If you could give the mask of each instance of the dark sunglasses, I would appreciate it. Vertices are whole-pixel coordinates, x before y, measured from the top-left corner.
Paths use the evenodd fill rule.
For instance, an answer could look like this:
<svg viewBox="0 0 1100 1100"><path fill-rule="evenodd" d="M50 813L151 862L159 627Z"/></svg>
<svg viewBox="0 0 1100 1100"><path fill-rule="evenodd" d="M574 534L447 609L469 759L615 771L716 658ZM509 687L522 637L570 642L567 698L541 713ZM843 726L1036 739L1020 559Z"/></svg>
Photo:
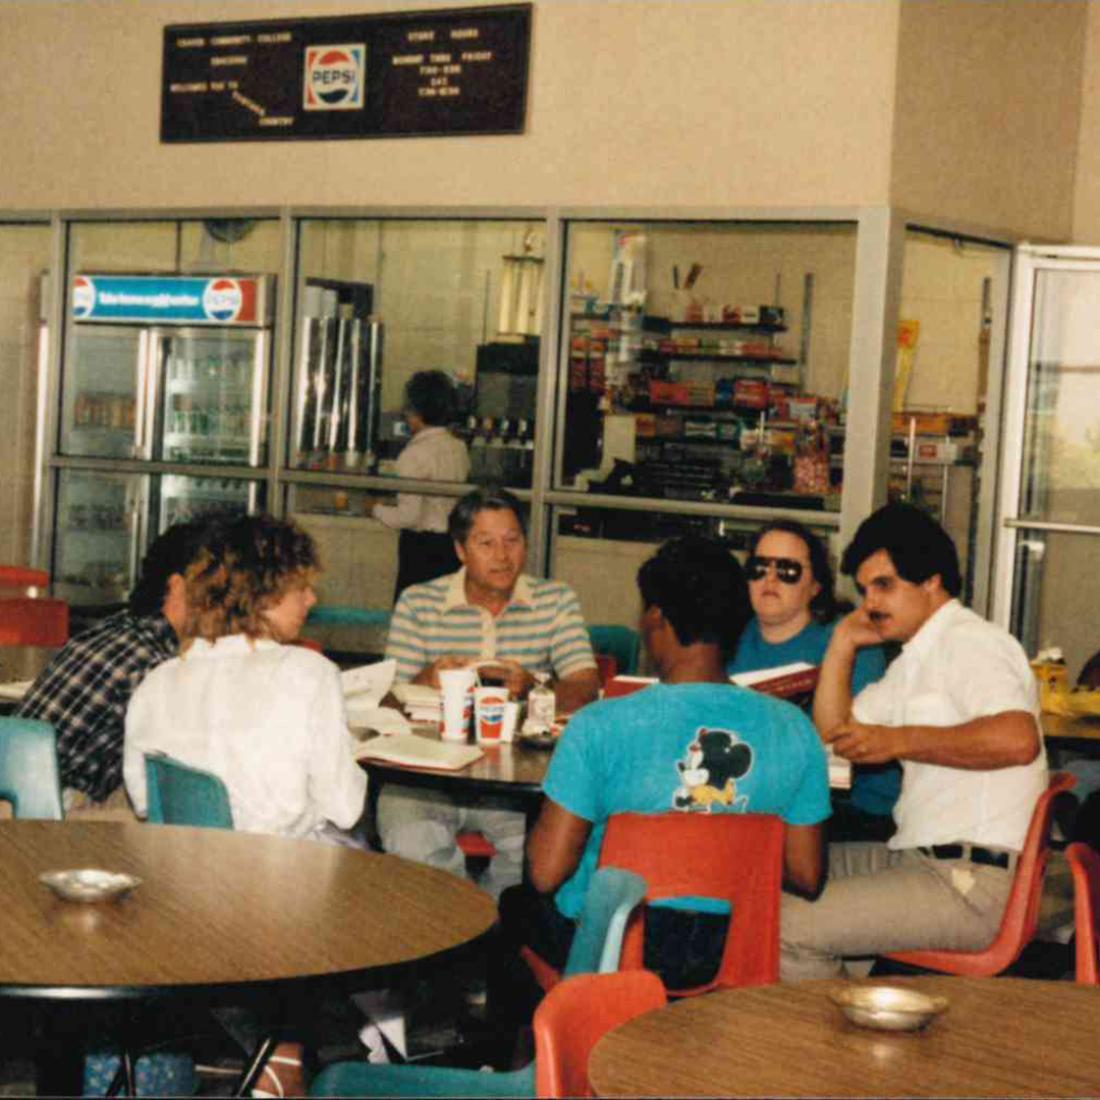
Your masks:
<svg viewBox="0 0 1100 1100"><path fill-rule="evenodd" d="M754 555L748 558L746 565L746 572L749 580L754 581L763 579L767 574L769 566L774 566L778 580L782 583L790 585L796 584L802 578L803 564L795 559Z"/></svg>

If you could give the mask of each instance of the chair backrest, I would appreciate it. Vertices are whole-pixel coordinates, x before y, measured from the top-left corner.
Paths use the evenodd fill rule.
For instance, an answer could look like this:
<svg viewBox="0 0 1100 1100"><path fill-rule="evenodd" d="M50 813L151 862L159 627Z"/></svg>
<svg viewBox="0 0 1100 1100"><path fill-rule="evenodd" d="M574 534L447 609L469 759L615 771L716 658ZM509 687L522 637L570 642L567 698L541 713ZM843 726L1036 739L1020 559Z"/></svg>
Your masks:
<svg viewBox="0 0 1100 1100"><path fill-rule="evenodd" d="M46 571L34 568L21 566L0 565L0 586L15 588L46 588L49 584L49 575Z"/></svg>
<svg viewBox="0 0 1100 1100"><path fill-rule="evenodd" d="M550 991L536 1010L533 1023L536 1051L536 1096L541 1097L590 1097L594 1095L588 1076L588 1064L594 1046L605 1034L637 1016L666 1005L666 994L660 978L650 971L634 970L615 973L579 975L565 979Z"/></svg>
<svg viewBox="0 0 1100 1100"><path fill-rule="evenodd" d="M54 647L63 645L68 641L70 630L69 605L63 600L44 598L17 597L0 599L0 645L18 645Z"/></svg>
<svg viewBox="0 0 1100 1100"><path fill-rule="evenodd" d="M1012 965L1035 935L1038 928L1041 898L1050 851L1050 835L1054 801L1057 795L1074 787L1077 781L1069 773L1055 772L1050 775L1048 787L1037 800L1022 849L998 934L988 947L978 952L944 951L933 950L891 953L888 957L906 964L972 977L994 976Z"/></svg>
<svg viewBox="0 0 1100 1100"><path fill-rule="evenodd" d="M54 728L50 723L14 717L0 717L0 798L11 801L15 818L60 820L64 817Z"/></svg>
<svg viewBox="0 0 1100 1100"><path fill-rule="evenodd" d="M636 673L640 657L641 639L638 631L630 627L619 625L595 625L587 627L593 650L598 654L607 654L615 658L617 666L616 674L631 675Z"/></svg>
<svg viewBox="0 0 1100 1100"><path fill-rule="evenodd" d="M777 982L779 969L779 920L785 828L778 816L758 814L692 814L671 812L657 815L623 814L610 817L600 857L600 865L626 868L644 876L648 884L645 901L696 896L729 903L731 918L720 965L712 981L691 989L670 991L680 995L733 986ZM644 955L644 919L628 923L622 955L622 969L642 968Z"/></svg>
<svg viewBox="0 0 1100 1100"><path fill-rule="evenodd" d="M1073 875L1075 904L1076 980L1081 983L1095 985L1100 983L1100 960L1097 955L1100 948L1100 852L1084 842L1076 842L1069 845L1066 854Z"/></svg>
<svg viewBox="0 0 1100 1100"><path fill-rule="evenodd" d="M227 829L233 829L234 825L227 791L222 781L211 773L185 765L163 754L146 754L148 820L153 823L200 826Z"/></svg>
<svg viewBox="0 0 1100 1100"><path fill-rule="evenodd" d="M619 969L625 931L630 914L646 895L647 883L641 875L620 868L604 867L597 870L590 881L583 908L563 972L564 977L587 973L609 973Z"/></svg>

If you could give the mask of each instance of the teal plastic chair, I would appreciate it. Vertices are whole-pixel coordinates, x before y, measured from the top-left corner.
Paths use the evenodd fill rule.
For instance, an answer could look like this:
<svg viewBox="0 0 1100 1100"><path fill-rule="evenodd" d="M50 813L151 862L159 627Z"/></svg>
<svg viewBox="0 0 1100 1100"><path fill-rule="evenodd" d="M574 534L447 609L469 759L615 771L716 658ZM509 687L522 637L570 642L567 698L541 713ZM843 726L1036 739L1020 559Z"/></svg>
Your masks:
<svg viewBox="0 0 1100 1100"><path fill-rule="evenodd" d="M386 610L339 605L316 605L310 610L307 620L308 625L348 625L368 627L388 627L391 617L391 612Z"/></svg>
<svg viewBox="0 0 1100 1100"><path fill-rule="evenodd" d="M545 1040L538 1029L536 1016L536 1058L530 1065L515 1071L494 1073L457 1068L408 1065L374 1065L359 1061L334 1063L317 1075L310 1088L311 1097L534 1097L536 1093L536 1068L540 1055L546 1057ZM628 870L600 868L592 877L583 910L564 971L566 975L615 972L618 968L623 938L629 915L647 893L646 879ZM547 995L547 1000L568 984L564 981Z"/></svg>
<svg viewBox="0 0 1100 1100"><path fill-rule="evenodd" d="M640 657L641 639L638 631L626 626L616 625L596 625L587 627L593 650L598 654L604 654L614 657L617 665L617 673L624 675L634 675L637 671Z"/></svg>
<svg viewBox="0 0 1100 1100"><path fill-rule="evenodd" d="M54 727L49 723L14 717L0 717L0 797L12 803L14 818L28 819L62 820L64 816Z"/></svg>
<svg viewBox="0 0 1100 1100"><path fill-rule="evenodd" d="M234 825L227 791L221 780L211 773L185 765L164 754L146 754L148 821L157 824L170 824L232 829Z"/></svg>

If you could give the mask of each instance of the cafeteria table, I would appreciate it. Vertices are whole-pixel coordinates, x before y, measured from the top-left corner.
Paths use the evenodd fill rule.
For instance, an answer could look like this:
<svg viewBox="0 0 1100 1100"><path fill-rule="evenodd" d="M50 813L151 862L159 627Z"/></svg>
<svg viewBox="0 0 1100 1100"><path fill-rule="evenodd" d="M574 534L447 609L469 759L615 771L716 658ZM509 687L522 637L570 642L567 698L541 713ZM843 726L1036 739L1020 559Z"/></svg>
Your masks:
<svg viewBox="0 0 1100 1100"><path fill-rule="evenodd" d="M793 1097L1100 1096L1100 988L1073 983L1010 978L928 977L872 982L905 986L947 997L950 1007L920 1032L891 1032L866 1029L849 1023L829 998L829 991L848 984L842 981L816 981L727 990L685 1000L638 1017L603 1037L594 1048L588 1071L597 1096L788 1096Z"/></svg>
<svg viewBox="0 0 1100 1100"><path fill-rule="evenodd" d="M37 1014L47 1022L38 1060L48 1073L39 1091L78 1093L83 1043L73 1038L115 1008L132 1021L152 1002L202 1007L262 1000L270 1004L389 984L421 967L444 963L489 932L497 913L491 897L460 878L400 858L301 840L224 830L95 822L0 821L0 1008ZM61 900L37 880L43 871L93 867L136 874L142 884L120 900L87 904Z"/></svg>

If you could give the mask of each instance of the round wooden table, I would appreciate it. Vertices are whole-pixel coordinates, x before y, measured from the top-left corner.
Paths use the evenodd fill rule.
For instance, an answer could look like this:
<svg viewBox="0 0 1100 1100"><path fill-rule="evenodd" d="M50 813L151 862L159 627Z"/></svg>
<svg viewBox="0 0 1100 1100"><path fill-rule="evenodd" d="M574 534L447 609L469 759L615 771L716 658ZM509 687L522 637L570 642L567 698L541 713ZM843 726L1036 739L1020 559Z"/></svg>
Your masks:
<svg viewBox="0 0 1100 1100"><path fill-rule="evenodd" d="M93 822L19 821L0 822L0 997L91 999L144 996L158 992L239 991L243 988L323 979L384 980L388 971L441 957L487 933L497 915L491 897L455 876L393 857L304 841L224 830ZM37 880L43 870L94 867L137 874L143 884L120 901L88 905L60 900Z"/></svg>
<svg viewBox="0 0 1100 1100"><path fill-rule="evenodd" d="M863 1029L849 1023L827 997L829 989L846 983L820 981L731 990L696 997L641 1016L603 1037L593 1052L588 1072L596 1092L601 1097L638 1096L1100 1096L1100 988L1057 982L1004 978L919 977L889 979L881 984L908 985L949 998L950 1008L921 1032L892 1032Z"/></svg>

